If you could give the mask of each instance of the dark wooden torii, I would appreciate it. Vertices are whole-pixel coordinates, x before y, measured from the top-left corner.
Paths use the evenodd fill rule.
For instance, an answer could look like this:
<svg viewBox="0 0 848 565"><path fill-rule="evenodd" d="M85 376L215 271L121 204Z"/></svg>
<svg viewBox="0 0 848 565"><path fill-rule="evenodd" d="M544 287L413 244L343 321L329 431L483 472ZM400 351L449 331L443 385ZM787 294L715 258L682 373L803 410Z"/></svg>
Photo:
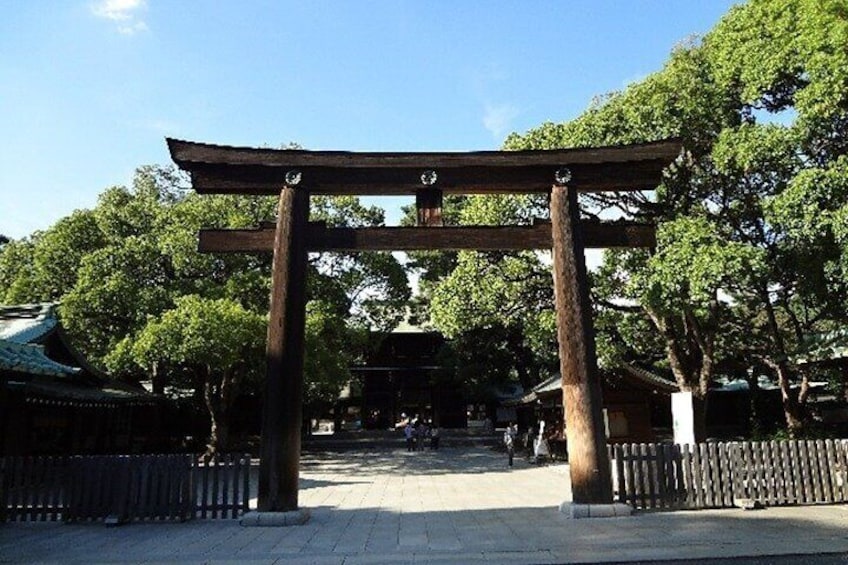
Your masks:
<svg viewBox="0 0 848 565"><path fill-rule="evenodd" d="M504 249L552 249L557 328L573 499L574 503L609 504L612 496L584 251L585 247L645 247L654 245L654 228L643 224L580 221L577 192L649 190L659 185L662 170L681 152L681 142L672 140L625 146L562 150L450 153L366 153L240 148L167 139L173 161L191 174L193 188L199 193L280 195L276 226L245 230L200 230L199 250L210 252L273 252L272 282L267 347L267 372L260 455L259 512L297 511L301 427L307 251L339 250ZM333 228L309 221L309 195L411 195L415 194L419 227ZM550 194L550 222L536 222L529 226L442 227L441 210L443 194L506 194Z"/></svg>

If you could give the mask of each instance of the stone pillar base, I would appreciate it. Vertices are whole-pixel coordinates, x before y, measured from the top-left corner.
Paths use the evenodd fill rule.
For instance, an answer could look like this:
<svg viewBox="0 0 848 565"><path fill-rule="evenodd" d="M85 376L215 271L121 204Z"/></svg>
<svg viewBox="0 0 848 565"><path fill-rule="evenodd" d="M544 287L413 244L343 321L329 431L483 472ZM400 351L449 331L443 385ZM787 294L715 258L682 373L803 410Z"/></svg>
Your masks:
<svg viewBox="0 0 848 565"><path fill-rule="evenodd" d="M566 517L574 519L593 518L606 518L631 516L634 510L629 505L621 503L599 504L586 504L574 503L570 501L565 501L559 505L559 511L566 515Z"/></svg>
<svg viewBox="0 0 848 565"><path fill-rule="evenodd" d="M299 509L294 511L282 512L266 512L254 511L245 513L241 518L240 524L245 527L280 527L302 525L306 523L310 517L310 512L306 509Z"/></svg>

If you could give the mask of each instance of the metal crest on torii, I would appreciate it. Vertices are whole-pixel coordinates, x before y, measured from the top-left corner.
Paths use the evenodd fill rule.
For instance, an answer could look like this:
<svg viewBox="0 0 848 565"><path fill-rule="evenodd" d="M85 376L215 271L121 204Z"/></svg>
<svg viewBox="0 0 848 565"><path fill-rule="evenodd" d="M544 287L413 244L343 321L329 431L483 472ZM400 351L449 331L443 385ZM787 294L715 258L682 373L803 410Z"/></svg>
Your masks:
<svg viewBox="0 0 848 565"><path fill-rule="evenodd" d="M579 219L577 192L652 190L660 183L663 168L679 155L682 147L678 139L626 146L558 150L496 151L457 153L368 153L240 148L167 139L173 161L191 174L193 188L200 194L280 195L276 227L247 230L200 230L199 249L206 252L273 252L272 277L267 346L267 373L262 422L258 506L259 512L287 512L297 510L301 430L307 252L312 251L346 250L501 249L552 249L557 329L573 500L577 504L607 504L612 502L611 474L606 446L591 308L584 255L585 247L648 247L654 244L654 228L647 224L586 222ZM443 194L508 194L550 193L550 221L527 226L444 227L440 218ZM414 195L416 199L418 227L334 228L309 221L309 195Z"/></svg>

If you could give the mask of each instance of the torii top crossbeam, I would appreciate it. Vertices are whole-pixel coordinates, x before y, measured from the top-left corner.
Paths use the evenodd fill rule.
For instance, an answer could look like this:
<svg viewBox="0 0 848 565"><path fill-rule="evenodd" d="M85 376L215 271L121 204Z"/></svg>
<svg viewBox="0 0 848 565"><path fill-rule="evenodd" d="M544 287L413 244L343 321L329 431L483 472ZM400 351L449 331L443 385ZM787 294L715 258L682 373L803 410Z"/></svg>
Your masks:
<svg viewBox="0 0 848 565"><path fill-rule="evenodd" d="M361 152L315 151L234 147L168 139L171 156L181 168L190 172L194 189L200 194L279 194L280 187L286 184L286 173L298 170L312 195L409 195L428 187L449 194L524 193L543 193L549 191L558 170L566 168L570 176L568 185L582 192L641 190L655 189L662 171L681 151L681 143L676 139L624 146L549 150L456 152ZM422 173L434 170L436 176L429 185L422 180Z"/></svg>

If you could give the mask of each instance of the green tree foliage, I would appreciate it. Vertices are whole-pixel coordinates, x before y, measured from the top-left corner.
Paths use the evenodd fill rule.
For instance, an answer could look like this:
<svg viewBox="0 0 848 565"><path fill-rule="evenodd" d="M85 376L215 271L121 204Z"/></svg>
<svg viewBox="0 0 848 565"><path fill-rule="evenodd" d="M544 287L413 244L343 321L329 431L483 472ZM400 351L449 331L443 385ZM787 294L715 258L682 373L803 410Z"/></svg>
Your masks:
<svg viewBox="0 0 848 565"><path fill-rule="evenodd" d="M80 264L77 283L62 299L61 313L64 325L86 352L96 360L102 359L125 337L141 330L151 316L156 316L172 306L175 296L169 287L170 277L170 266L166 257L162 255L152 237L132 236L86 255Z"/></svg>
<svg viewBox="0 0 848 565"><path fill-rule="evenodd" d="M443 262L433 253L414 266L424 269L422 287L431 322L451 340L450 365L455 367L455 376L474 396L484 396L492 388L510 381L519 381L527 390L550 374L556 364L555 329L552 313L553 295L550 269L535 252L480 252L463 251L444 257ZM461 200L451 213L451 224L471 225L527 224L534 218L548 214L545 198L514 196L469 196Z"/></svg>
<svg viewBox="0 0 848 565"><path fill-rule="evenodd" d="M257 334L241 344L264 368L264 355L253 346L255 339L264 344L265 331L237 308L254 316L267 317L271 261L270 254L202 254L197 252L197 235L199 228L252 227L275 220L275 197L200 196L189 190L186 178L172 167L141 167L137 172L131 187L116 186L103 191L94 210L76 212L44 232L4 245L0 253L0 298L5 303L60 301L63 323L83 351L118 376L133 377L143 370L153 381L154 391L163 392L168 384L194 389L196 400L209 409L213 434L211 449L216 449L218 441L226 441L228 407L239 389L257 382L242 375L250 373L235 356L236 343L250 327ZM324 402L342 389L351 377L347 367L364 346L360 335L369 328L390 329L403 314L409 291L405 272L393 255L386 253L311 255L308 274L307 363L305 402L309 405ZM357 199L316 197L312 204L312 219L333 226L381 225L384 213L379 208L362 206ZM212 319L223 312L234 318L232 333ZM202 348L215 342L216 336L228 341L218 355ZM177 332L180 323L190 323L194 334Z"/></svg>
<svg viewBox="0 0 848 565"><path fill-rule="evenodd" d="M809 335L845 321L845 164L848 100L848 8L840 0L755 0L732 9L702 41L693 40L675 49L663 69L621 91L598 98L580 117L562 124L547 123L522 135L512 134L505 143L506 149L539 149L623 144L680 136L687 150L668 170L655 194L635 192L609 195L585 195L581 200L586 217L617 213L659 223L657 251L653 256L641 251L607 251L603 268L593 276L602 362L636 361L670 367L680 386L702 400L718 366L742 358L749 365L770 366L781 387L788 426L793 433L805 424L806 374L790 363L791 355ZM662 340L663 360L647 345L659 342L644 337L648 329ZM503 202L491 204L516 218L515 208ZM509 297L503 286L487 281L486 287ZM469 279L460 264L457 274Z"/></svg>
<svg viewBox="0 0 848 565"><path fill-rule="evenodd" d="M0 259L0 282L5 292L0 291L0 297L7 303L26 303L56 301L75 285L78 264L86 254L102 246L104 240L93 214L88 211L76 211L69 216L62 219L46 231L34 234L31 238L10 243L2 248Z"/></svg>
<svg viewBox="0 0 848 565"><path fill-rule="evenodd" d="M428 250L408 253L409 260L407 264L407 268L419 274L419 286L422 291L423 302L421 306L426 310L430 288L444 276L450 273L456 264L457 253L452 251ZM444 226L456 226L461 224L462 211L468 201L468 197L461 195L449 195L444 195L442 210L442 221ZM402 208L404 214L400 223L404 226L414 226L417 222L417 211L415 207L410 205Z"/></svg>
<svg viewBox="0 0 848 565"><path fill-rule="evenodd" d="M304 372L309 377L305 384L305 413L333 406L339 395L340 388L350 383L351 379L350 367L358 358L358 354L365 348L368 337L366 328L349 327L344 317L337 312L333 305L319 300L310 300L306 306L307 313L305 333L306 350Z"/></svg>
<svg viewBox="0 0 848 565"><path fill-rule="evenodd" d="M41 297L37 295L35 283L33 252L40 234L36 233L29 237L19 240L12 240L5 244L0 252L0 297L6 304L21 303L31 303L40 301Z"/></svg>
<svg viewBox="0 0 848 565"><path fill-rule="evenodd" d="M361 327L390 332L403 318L410 295L406 272L403 267L391 253L377 252L357 252L353 253L325 253L312 258L311 265L317 275L312 278L313 287L309 294L310 298L336 304L339 312L352 314L352 323ZM380 208L363 206L356 197L349 196L335 197L313 197L311 201L311 221L320 221L331 227L372 227L384 225L384 211Z"/></svg>
<svg viewBox="0 0 848 565"><path fill-rule="evenodd" d="M247 310L236 302L226 299L204 299L194 294L178 297L173 308L150 320L137 335L131 349L132 358L136 363L151 370L163 364L190 368L194 375L196 386L202 390L202 396L210 417L211 426L208 450L209 454L228 448L229 434L229 415L235 399L241 389L241 383L249 378L256 379L262 372L264 343L263 336L266 324L262 315Z"/></svg>
<svg viewBox="0 0 848 565"><path fill-rule="evenodd" d="M471 252L460 252L456 269L439 284L433 295L430 309L432 322L448 337L455 339L454 348L466 343L472 346L469 351L460 351L459 356L478 366L478 372L492 377L495 382L506 380L503 371L507 370L528 389L541 380L540 372L550 361L551 354L556 355L549 346L556 333L550 315L552 298L550 270L544 267L532 253L514 254L487 254ZM509 351L510 355L504 358L476 346L480 335L485 335L495 349Z"/></svg>

